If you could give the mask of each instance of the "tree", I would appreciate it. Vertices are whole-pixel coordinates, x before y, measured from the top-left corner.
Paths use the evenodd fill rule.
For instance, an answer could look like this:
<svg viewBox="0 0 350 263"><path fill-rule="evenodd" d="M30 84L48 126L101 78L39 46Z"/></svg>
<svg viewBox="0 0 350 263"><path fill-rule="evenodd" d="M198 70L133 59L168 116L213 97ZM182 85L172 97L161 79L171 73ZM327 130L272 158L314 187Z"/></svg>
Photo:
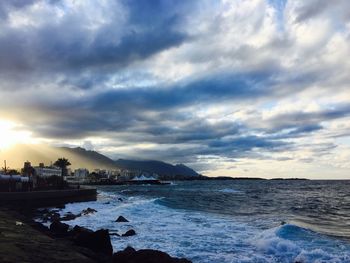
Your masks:
<svg viewBox="0 0 350 263"><path fill-rule="evenodd" d="M62 178L67 175L67 167L71 165L71 163L67 160L69 159L64 158L60 158L53 164L56 166L62 169L61 174Z"/></svg>

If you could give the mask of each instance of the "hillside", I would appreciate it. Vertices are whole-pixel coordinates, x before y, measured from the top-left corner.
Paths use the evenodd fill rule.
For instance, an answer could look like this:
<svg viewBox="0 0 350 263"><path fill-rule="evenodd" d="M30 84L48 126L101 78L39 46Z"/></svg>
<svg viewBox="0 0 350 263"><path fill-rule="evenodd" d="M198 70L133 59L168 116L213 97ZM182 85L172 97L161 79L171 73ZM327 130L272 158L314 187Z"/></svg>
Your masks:
<svg viewBox="0 0 350 263"><path fill-rule="evenodd" d="M175 177L190 177L199 176L199 174L192 169L182 164L174 165L167 163L159 161L140 161L120 159L115 162L117 166L125 169L140 170L146 171L152 173L156 173L162 177L166 176Z"/></svg>
<svg viewBox="0 0 350 263"><path fill-rule="evenodd" d="M82 148L55 147L44 145L17 145L17 146L4 150L0 152L0 160L7 160L7 165L11 168L17 169L23 167L23 163L28 160L35 166L42 162L46 165L49 165L59 158L64 157L68 159L72 164L70 168L74 169L79 168L86 168L90 170L97 168L104 169L113 169L118 168L114 162L114 161L105 156L94 151L88 151Z"/></svg>

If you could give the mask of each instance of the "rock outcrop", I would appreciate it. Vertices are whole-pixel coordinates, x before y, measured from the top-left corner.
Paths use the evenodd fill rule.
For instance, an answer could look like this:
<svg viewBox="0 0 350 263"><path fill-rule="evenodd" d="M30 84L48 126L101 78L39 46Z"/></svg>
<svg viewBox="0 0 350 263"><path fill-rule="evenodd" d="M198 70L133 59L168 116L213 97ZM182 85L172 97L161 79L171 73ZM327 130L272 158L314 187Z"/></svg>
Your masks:
<svg viewBox="0 0 350 263"><path fill-rule="evenodd" d="M115 222L129 222L125 217L121 216L119 216L116 220Z"/></svg>
<svg viewBox="0 0 350 263"><path fill-rule="evenodd" d="M94 209L88 207L88 208L83 210L81 213L83 215L93 214L94 213L98 211Z"/></svg>
<svg viewBox="0 0 350 263"><path fill-rule="evenodd" d="M78 217L82 215L80 214L78 214L76 215L70 212L66 213L63 217L60 218L61 221L68 221L73 220Z"/></svg>
<svg viewBox="0 0 350 263"><path fill-rule="evenodd" d="M57 220L55 220L51 223L50 227L50 231L54 233L54 234L59 236L63 236L67 235L69 227L69 225L61 222Z"/></svg>
<svg viewBox="0 0 350 263"><path fill-rule="evenodd" d="M76 226L76 227L71 231L72 239L76 245L82 246L88 248L97 253L100 253L108 255L112 255L113 251L113 250L110 238L109 231L104 229L94 231L81 227Z"/></svg>
<svg viewBox="0 0 350 263"><path fill-rule="evenodd" d="M129 230L121 236L126 237L137 235L136 234L136 232L132 229Z"/></svg>

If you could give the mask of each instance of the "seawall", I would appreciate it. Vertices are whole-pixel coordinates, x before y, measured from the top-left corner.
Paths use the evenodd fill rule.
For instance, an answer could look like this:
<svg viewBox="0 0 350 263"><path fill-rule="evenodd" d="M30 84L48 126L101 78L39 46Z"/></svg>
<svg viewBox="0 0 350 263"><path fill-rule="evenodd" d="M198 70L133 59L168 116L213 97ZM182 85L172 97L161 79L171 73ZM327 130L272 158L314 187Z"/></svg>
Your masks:
<svg viewBox="0 0 350 263"><path fill-rule="evenodd" d="M41 191L19 192L0 192L0 204L11 205L21 205L35 207L55 205L62 204L70 202L81 202L92 201L96 200L97 196L97 192L95 188L82 188L80 189L75 189L53 190Z"/></svg>

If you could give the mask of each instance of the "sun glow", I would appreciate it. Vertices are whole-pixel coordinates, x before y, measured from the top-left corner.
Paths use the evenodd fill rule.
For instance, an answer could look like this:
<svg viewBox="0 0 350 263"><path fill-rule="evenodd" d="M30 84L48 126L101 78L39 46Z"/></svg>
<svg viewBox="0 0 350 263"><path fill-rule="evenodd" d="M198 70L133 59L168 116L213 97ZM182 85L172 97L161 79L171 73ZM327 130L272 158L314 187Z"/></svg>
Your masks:
<svg viewBox="0 0 350 263"><path fill-rule="evenodd" d="M24 143L28 143L30 139L31 135L31 133L27 131L20 130L20 126L17 124L13 122L5 120L0 120L0 150L6 149L17 144Z"/></svg>

